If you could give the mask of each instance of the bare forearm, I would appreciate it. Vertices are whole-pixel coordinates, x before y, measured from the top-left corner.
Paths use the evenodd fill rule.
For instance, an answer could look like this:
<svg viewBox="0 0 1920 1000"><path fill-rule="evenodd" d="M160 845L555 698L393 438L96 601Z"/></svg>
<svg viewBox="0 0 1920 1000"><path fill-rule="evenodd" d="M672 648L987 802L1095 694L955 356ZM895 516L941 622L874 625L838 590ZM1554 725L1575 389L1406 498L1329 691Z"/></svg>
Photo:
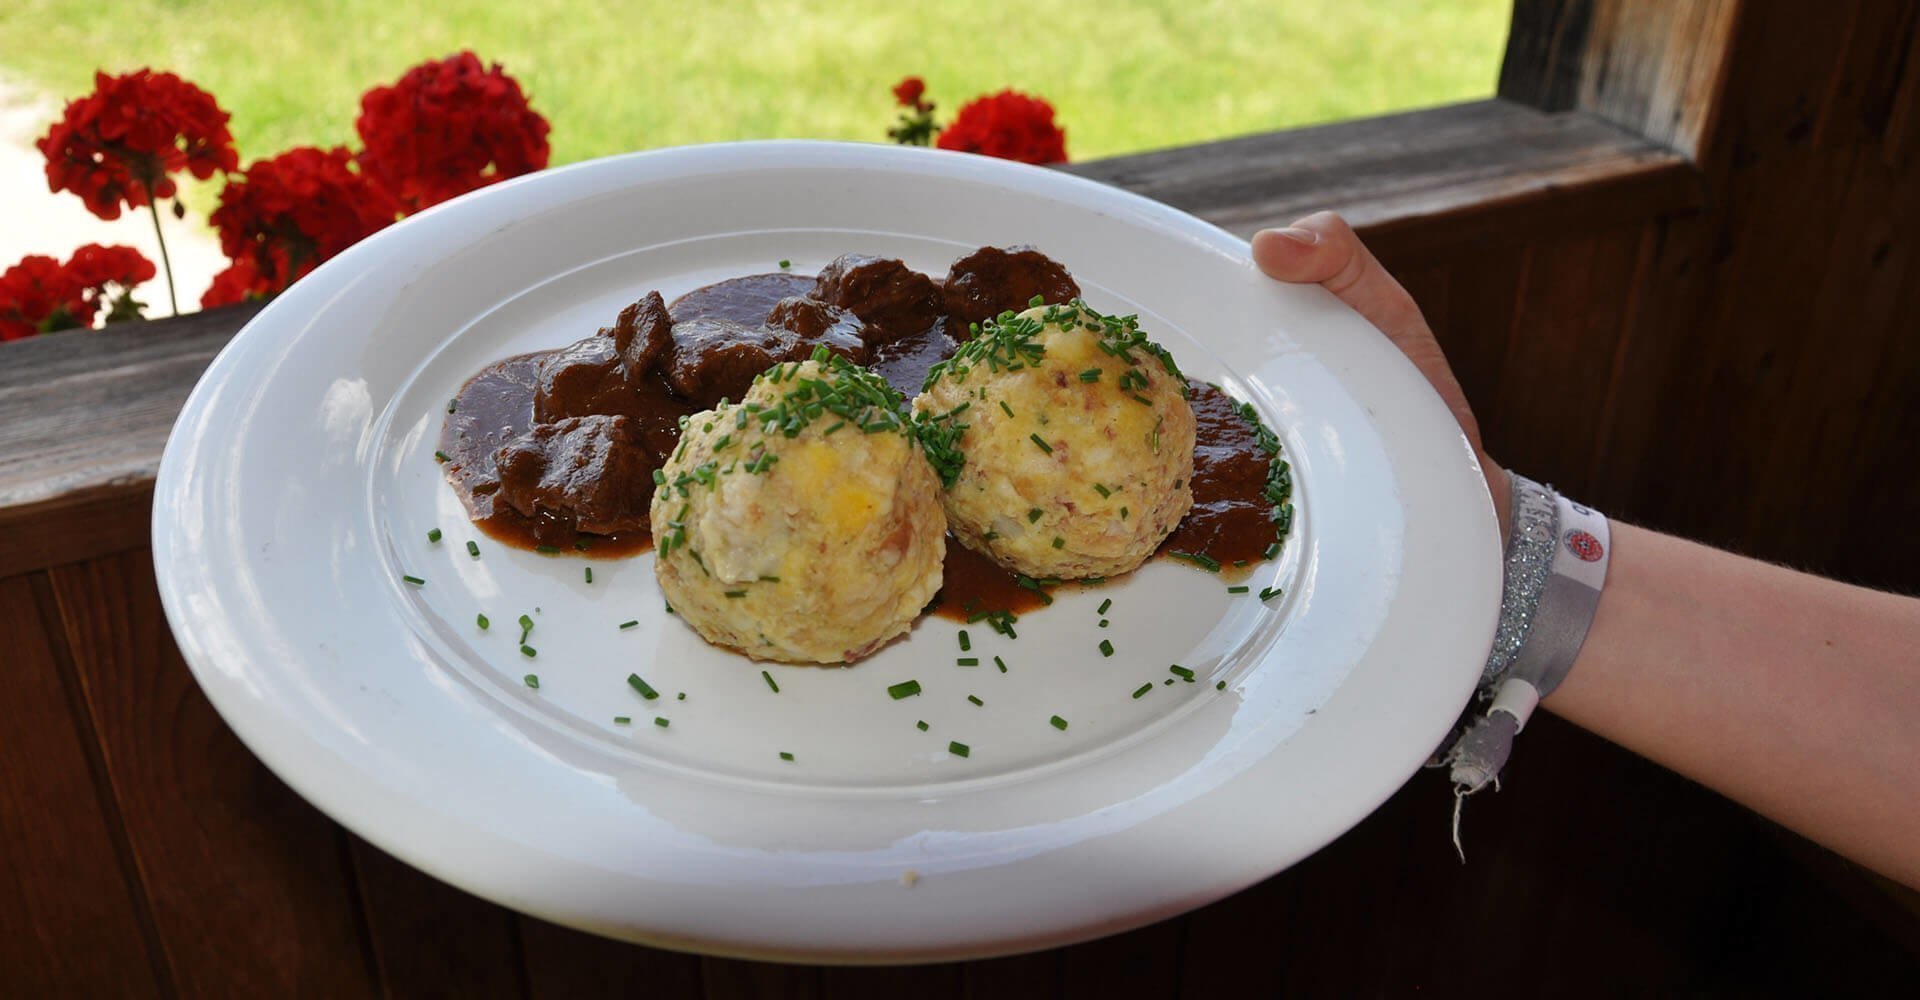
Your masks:
<svg viewBox="0 0 1920 1000"><path fill-rule="evenodd" d="M1920 887L1920 602L1801 574L1625 524L1614 524L1608 583L1577 665L1544 706L1597 734L1715 789L1797 831L1908 885Z"/></svg>

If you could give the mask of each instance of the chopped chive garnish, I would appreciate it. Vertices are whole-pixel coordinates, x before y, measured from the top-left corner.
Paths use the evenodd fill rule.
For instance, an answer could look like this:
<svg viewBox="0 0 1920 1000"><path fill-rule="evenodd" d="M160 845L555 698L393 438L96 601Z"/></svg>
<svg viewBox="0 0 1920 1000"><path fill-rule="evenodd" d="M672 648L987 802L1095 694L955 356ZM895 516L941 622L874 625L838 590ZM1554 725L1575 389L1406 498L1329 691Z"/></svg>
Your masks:
<svg viewBox="0 0 1920 1000"><path fill-rule="evenodd" d="M653 700L658 698L658 692L637 674L630 674L626 682L646 700Z"/></svg>
<svg viewBox="0 0 1920 1000"><path fill-rule="evenodd" d="M1114 649L1110 640L1103 639L1098 646L1104 657L1111 657L1114 653Z"/></svg>
<svg viewBox="0 0 1920 1000"><path fill-rule="evenodd" d="M1058 715L1053 715L1049 720L1051 725L1058 730L1065 731L1068 727L1068 721Z"/></svg>
<svg viewBox="0 0 1920 1000"><path fill-rule="evenodd" d="M980 662L979 657L962 657L957 659L957 665L964 667L969 667L978 666Z"/></svg>
<svg viewBox="0 0 1920 1000"><path fill-rule="evenodd" d="M629 725L631 722L631 717L622 715L623 716L616 716L612 719L616 725Z"/></svg>
<svg viewBox="0 0 1920 1000"><path fill-rule="evenodd" d="M1096 613L1100 615L1105 615L1112 606L1112 598L1107 598L1096 608Z"/></svg>
<svg viewBox="0 0 1920 1000"><path fill-rule="evenodd" d="M967 651L971 649L971 643L969 633L964 629L958 631L958 638L959 648L963 651Z"/></svg>
<svg viewBox="0 0 1920 1000"><path fill-rule="evenodd" d="M591 566L583 568L584 583L591 584L593 581L593 572Z"/></svg>
<svg viewBox="0 0 1920 1000"><path fill-rule="evenodd" d="M411 575L402 575L403 582L417 586L423 586L427 582L422 578Z"/></svg>
<svg viewBox="0 0 1920 1000"><path fill-rule="evenodd" d="M450 399L447 404L446 413L455 413L457 410L457 399Z"/></svg>
<svg viewBox="0 0 1920 1000"><path fill-rule="evenodd" d="M1124 505L1120 508L1120 512L1122 520L1128 519L1130 515L1130 509Z"/></svg>
<svg viewBox="0 0 1920 1000"><path fill-rule="evenodd" d="M778 266L783 269L789 268L791 265L791 261L787 259L783 259L778 262ZM790 755L784 754L782 758L791 759Z"/></svg>
<svg viewBox="0 0 1920 1000"><path fill-rule="evenodd" d="M476 542L469 540L466 543L466 549L471 557L477 558L480 553Z"/></svg>
<svg viewBox="0 0 1920 1000"><path fill-rule="evenodd" d="M1011 418L1014 417L1014 413L1005 401L999 401L1000 408L1005 412L1007 416Z"/></svg>
<svg viewBox="0 0 1920 1000"><path fill-rule="evenodd" d="M984 702L976 696L971 694L966 697L968 701L977 706L983 706Z"/></svg>
<svg viewBox="0 0 1920 1000"><path fill-rule="evenodd" d="M1259 594L1259 599L1263 602L1268 601L1282 593L1282 588L1276 587L1263 588Z"/></svg>
<svg viewBox="0 0 1920 1000"><path fill-rule="evenodd" d="M1272 559L1278 554L1280 547L1279 542L1269 543L1269 544L1263 552L1263 559Z"/></svg>
<svg viewBox="0 0 1920 1000"><path fill-rule="evenodd" d="M1224 690L1226 686L1226 682L1223 679L1215 684L1216 690Z"/></svg>
<svg viewBox="0 0 1920 1000"><path fill-rule="evenodd" d="M427 537L430 543L436 543L440 541L442 537L442 532L438 527L430 529L427 533Z"/></svg>
<svg viewBox="0 0 1920 1000"><path fill-rule="evenodd" d="M487 616L483 613L476 615L476 624L479 629L486 630L490 627L490 622Z"/></svg>
<svg viewBox="0 0 1920 1000"><path fill-rule="evenodd" d="M667 728L670 724L670 720L665 717L654 717L654 726L662 728Z"/></svg>
<svg viewBox="0 0 1920 1000"><path fill-rule="evenodd" d="M992 658L1000 673L1008 673L1008 668L1000 656L996 655Z"/></svg>
<svg viewBox="0 0 1920 1000"><path fill-rule="evenodd" d="M746 597L746 591L743 590L725 591L724 596L731 599L739 599Z"/></svg>
<svg viewBox="0 0 1920 1000"><path fill-rule="evenodd" d="M1170 672L1179 677L1185 680L1192 681L1195 676L1194 671L1177 664L1170 666Z"/></svg>
<svg viewBox="0 0 1920 1000"><path fill-rule="evenodd" d="M1043 515L1043 511L1039 508L1031 508L1027 513L1027 518L1030 524L1038 521Z"/></svg>
<svg viewBox="0 0 1920 1000"><path fill-rule="evenodd" d="M924 720L919 720L916 724L917 729L924 732L930 729L929 724Z"/></svg>
<svg viewBox="0 0 1920 1000"><path fill-rule="evenodd" d="M954 741L950 741L948 749L951 754L964 758L970 756L970 748L968 745Z"/></svg>
<svg viewBox="0 0 1920 1000"><path fill-rule="evenodd" d="M1097 623L1098 627L1102 628L1106 628L1110 626L1110 619L1102 618Z"/></svg>
<svg viewBox="0 0 1920 1000"><path fill-rule="evenodd" d="M522 643L519 648L522 654L527 657L532 658L537 656L537 650L529 645Z"/></svg>
<svg viewBox="0 0 1920 1000"><path fill-rule="evenodd" d="M529 673L523 676L523 683L529 688L537 690L540 688L540 681L537 675Z"/></svg>
<svg viewBox="0 0 1920 1000"><path fill-rule="evenodd" d="M1245 585L1231 586L1227 588L1227 592L1231 594L1245 594L1250 592L1250 587Z"/></svg>
<svg viewBox="0 0 1920 1000"><path fill-rule="evenodd" d="M778 693L780 689L778 685L767 670L762 669L761 673L763 678L767 685L774 693Z"/></svg>
<svg viewBox="0 0 1920 1000"><path fill-rule="evenodd" d="M636 620L629 620L622 623L617 627L621 630L626 630L636 627L640 623Z"/></svg>
<svg viewBox="0 0 1920 1000"><path fill-rule="evenodd" d="M921 687L916 678L887 687L888 694L896 700L921 694Z"/></svg>
<svg viewBox="0 0 1920 1000"><path fill-rule="evenodd" d="M522 629L519 641L524 644L535 624L529 615L523 614L517 619Z"/></svg>
<svg viewBox="0 0 1920 1000"><path fill-rule="evenodd" d="M781 577L770 575L761 575L758 579L762 582L768 582L777 583L781 581Z"/></svg>
<svg viewBox="0 0 1920 1000"><path fill-rule="evenodd" d="M1218 572L1220 568L1218 561L1204 553L1196 553L1177 550L1168 550L1168 556L1191 562L1210 572Z"/></svg>
<svg viewBox="0 0 1920 1000"><path fill-rule="evenodd" d="M683 691L677 693L676 700L681 701L686 701L686 693Z"/></svg>
<svg viewBox="0 0 1920 1000"><path fill-rule="evenodd" d="M1137 700L1151 691L1153 684L1149 682L1142 685L1132 693L1132 698Z"/></svg>
<svg viewBox="0 0 1920 1000"><path fill-rule="evenodd" d="M549 555L558 554L562 551L556 546L548 545L536 545L535 550L538 554Z"/></svg>
<svg viewBox="0 0 1920 1000"><path fill-rule="evenodd" d="M1034 444L1040 448L1045 453L1052 454L1053 448L1035 432L1029 435Z"/></svg>
<svg viewBox="0 0 1920 1000"><path fill-rule="evenodd" d="M781 751L778 755L781 760L791 762L795 760L794 756L791 752Z"/></svg>
<svg viewBox="0 0 1920 1000"><path fill-rule="evenodd" d="M1065 542L1064 538L1060 536L1054 536L1051 543L1053 548L1058 549L1064 548Z"/></svg>
<svg viewBox="0 0 1920 1000"><path fill-rule="evenodd" d="M435 462L444 463L450 461L450 457L442 451L436 450L434 453Z"/></svg>
<svg viewBox="0 0 1920 1000"><path fill-rule="evenodd" d="M1090 383L1098 381L1102 373L1102 369L1096 367L1079 372L1078 376L1080 381Z"/></svg>
<svg viewBox="0 0 1920 1000"><path fill-rule="evenodd" d="M1112 491L1107 487L1100 483L1094 483L1092 487L1103 499L1111 496Z"/></svg>

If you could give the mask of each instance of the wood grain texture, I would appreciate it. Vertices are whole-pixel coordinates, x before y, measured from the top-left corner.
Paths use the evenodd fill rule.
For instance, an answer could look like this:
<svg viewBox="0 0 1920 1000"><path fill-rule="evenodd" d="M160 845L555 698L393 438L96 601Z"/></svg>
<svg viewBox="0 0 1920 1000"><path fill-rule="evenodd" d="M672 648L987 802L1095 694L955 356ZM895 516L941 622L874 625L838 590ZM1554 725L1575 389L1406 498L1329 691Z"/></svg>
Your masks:
<svg viewBox="0 0 1920 1000"><path fill-rule="evenodd" d="M358 897L376 970L386 996L398 1000L417 997L510 998L524 994L516 914L448 885L400 862L352 834L346 834Z"/></svg>
<svg viewBox="0 0 1920 1000"><path fill-rule="evenodd" d="M1490 100L1091 162L1066 169L1181 207L1242 237L1325 208L1342 212L1383 256L1458 247L1466 237L1518 240L1631 216L1644 219L1697 207L1704 197L1694 170L1677 154L1584 113L1548 114L1512 101Z"/></svg>
<svg viewBox="0 0 1920 1000"><path fill-rule="evenodd" d="M235 738L194 683L165 629L149 553L139 550L51 570L52 585L91 719L173 983L181 995L362 996L376 990L339 830L268 772Z"/></svg>
<svg viewBox="0 0 1920 1000"><path fill-rule="evenodd" d="M1497 92L1500 96L1548 111L1584 110L1690 158L1708 142L1731 54L1731 38L1741 4L1738 0L1517 0Z"/></svg>
<svg viewBox="0 0 1920 1000"><path fill-rule="evenodd" d="M522 916L519 922L529 996L536 998L649 997L697 999L706 993L700 957L619 942Z"/></svg>
<svg viewBox="0 0 1920 1000"><path fill-rule="evenodd" d="M4 737L0 737L0 995L24 997L61 995L151 997L169 994L151 943L137 877L119 844L117 816L101 775L90 760L91 734L75 707L58 618L43 576L0 579L0 633L7 637Z"/></svg>
<svg viewBox="0 0 1920 1000"><path fill-rule="evenodd" d="M0 511L45 502L75 493L152 480L167 433L192 387L217 352L260 307L252 304L205 311L167 320L121 324L99 332L75 331L10 343L0 353Z"/></svg>

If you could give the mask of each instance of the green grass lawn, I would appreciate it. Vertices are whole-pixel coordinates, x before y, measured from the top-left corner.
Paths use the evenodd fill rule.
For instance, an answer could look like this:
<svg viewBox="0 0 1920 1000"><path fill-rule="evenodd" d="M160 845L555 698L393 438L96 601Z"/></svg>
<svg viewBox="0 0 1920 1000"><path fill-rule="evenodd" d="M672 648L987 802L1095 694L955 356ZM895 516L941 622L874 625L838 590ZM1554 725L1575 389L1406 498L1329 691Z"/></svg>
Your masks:
<svg viewBox="0 0 1920 1000"><path fill-rule="evenodd" d="M143 65L172 70L210 90L230 113L244 163L294 145L348 143L362 90L397 78L411 63L468 47L516 75L551 122L556 164L640 148L738 138L815 137L882 141L894 114L888 87L905 74L922 74L945 117L966 98L1010 85L1051 99L1067 132L1070 156L1082 159L1484 96L1493 91L1511 0L1297 0L1228 3L1203 0L982 0L949 4L816 2L798 0L562 3L483 0L5 0L0 3L0 75L58 99L85 92L95 67L119 71Z"/></svg>

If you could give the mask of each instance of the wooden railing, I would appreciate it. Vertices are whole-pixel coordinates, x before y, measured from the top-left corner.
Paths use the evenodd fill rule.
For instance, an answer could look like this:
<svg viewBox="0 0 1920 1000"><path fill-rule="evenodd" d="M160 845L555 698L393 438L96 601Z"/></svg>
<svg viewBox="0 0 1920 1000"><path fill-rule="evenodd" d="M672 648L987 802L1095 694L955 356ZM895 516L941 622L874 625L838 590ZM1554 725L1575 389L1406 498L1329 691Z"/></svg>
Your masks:
<svg viewBox="0 0 1920 1000"><path fill-rule="evenodd" d="M1844 988L1913 981L1920 945L1909 898L1711 794L1550 718L1536 720L1502 794L1475 802L1465 868L1444 836L1449 798L1441 780L1416 779L1349 835L1286 873L1199 912L1105 941L1017 958L896 970L815 969L698 958L608 942L485 904L393 861L311 809L246 753L193 684L160 616L146 536L152 476L173 415L202 368L251 313L239 308L0 347L0 623L6 637L0 759L0 995L669 995L1268 995L1289 986L1325 993L1459 992L1480 980L1494 939L1510 981L1543 992ZM1920 506L1912 444L1920 430L1920 184L1920 25L1911 6L1521 0L1496 100L1077 165L1073 170L1177 204L1242 235L1325 206L1345 211L1422 303L1475 405L1496 457L1621 516L1883 585L1916 590L1920 535L1903 524Z"/></svg>

